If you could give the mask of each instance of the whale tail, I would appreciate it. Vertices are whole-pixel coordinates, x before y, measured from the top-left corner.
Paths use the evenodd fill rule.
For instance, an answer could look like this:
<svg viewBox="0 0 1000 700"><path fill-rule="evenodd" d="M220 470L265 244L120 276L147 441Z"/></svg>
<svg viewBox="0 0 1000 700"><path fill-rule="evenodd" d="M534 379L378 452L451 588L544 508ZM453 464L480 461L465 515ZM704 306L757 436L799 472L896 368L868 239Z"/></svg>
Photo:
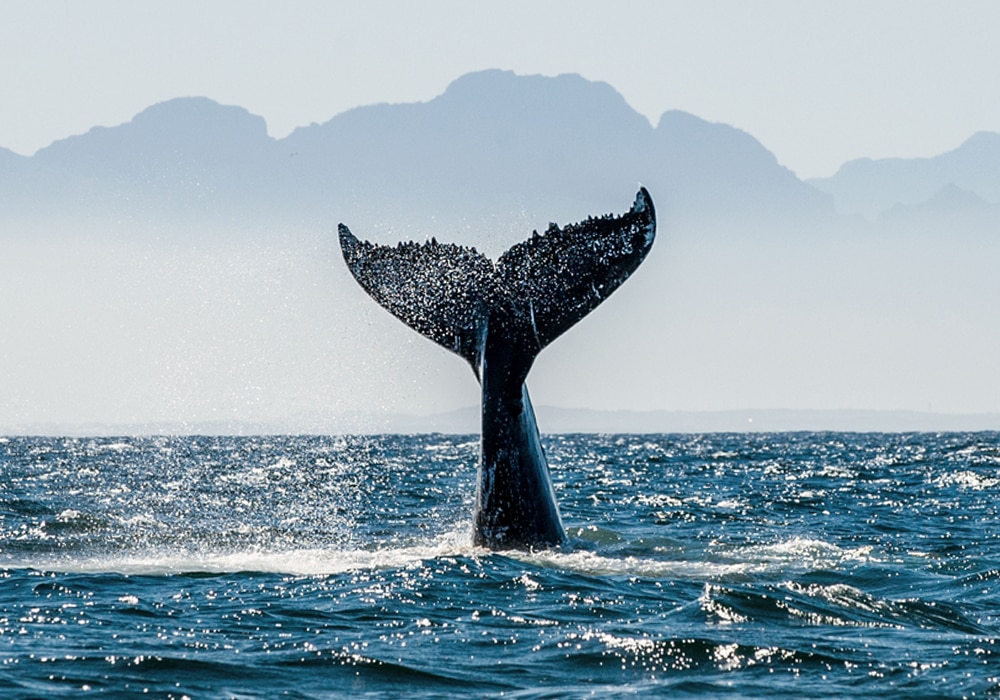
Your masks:
<svg viewBox="0 0 1000 700"><path fill-rule="evenodd" d="M655 212L648 192L641 188L629 213L592 219L562 228L552 224L546 232L511 247L494 263L473 248L431 242L382 246L360 241L342 223L339 232L344 258L355 279L380 304L413 329L466 359L480 381L482 392L482 431L473 543L495 549L560 545L566 539L525 380L537 353L602 302L637 268L651 247L655 234Z"/></svg>
<svg viewBox="0 0 1000 700"><path fill-rule="evenodd" d="M509 248L495 263L473 248L431 241L421 244L409 242L387 247L358 240L343 223L338 228L344 258L354 277L373 299L413 329L466 360L480 379L488 335L502 334L512 357L519 357L510 377L516 387L524 380L536 354L594 309L629 277L647 255L655 236L655 210L649 193L641 187L630 211L620 216L607 215L560 228L552 223L544 234L535 233L528 239Z"/></svg>

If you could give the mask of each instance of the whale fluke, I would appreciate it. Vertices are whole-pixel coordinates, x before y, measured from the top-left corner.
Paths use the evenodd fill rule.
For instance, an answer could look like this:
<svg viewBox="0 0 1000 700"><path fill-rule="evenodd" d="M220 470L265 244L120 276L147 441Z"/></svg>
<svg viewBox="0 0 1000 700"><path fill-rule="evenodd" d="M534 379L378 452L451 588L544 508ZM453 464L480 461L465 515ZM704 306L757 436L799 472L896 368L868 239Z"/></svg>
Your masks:
<svg viewBox="0 0 1000 700"><path fill-rule="evenodd" d="M608 298L642 262L655 238L655 210L649 193L641 187L630 211L620 216L607 215L560 228L552 223L547 230L509 248L495 263L473 248L432 241L385 246L358 240L343 223L338 228L344 259L353 276L372 298L416 331L467 360L482 385L482 445L474 539L477 544L497 549L557 545L565 539L531 405L524 382L538 352Z"/></svg>

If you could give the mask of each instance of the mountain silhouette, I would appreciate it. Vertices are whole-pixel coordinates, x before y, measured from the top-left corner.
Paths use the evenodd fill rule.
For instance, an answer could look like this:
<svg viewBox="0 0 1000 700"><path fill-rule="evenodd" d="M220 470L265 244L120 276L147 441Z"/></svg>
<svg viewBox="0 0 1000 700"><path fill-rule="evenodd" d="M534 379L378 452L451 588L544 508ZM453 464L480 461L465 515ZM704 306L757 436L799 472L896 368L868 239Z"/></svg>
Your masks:
<svg viewBox="0 0 1000 700"><path fill-rule="evenodd" d="M952 151L934 157L909 159L893 158L875 160L867 158L851 161L842 166L833 177L808 180L810 184L834 197L838 210L846 214L861 214L870 220L898 205L916 205L931 199L949 185L974 194L987 202L1000 203L1000 133L978 132Z"/></svg>
<svg viewBox="0 0 1000 700"><path fill-rule="evenodd" d="M180 98L152 106L124 125L94 128L84 134L57 141L29 158L0 157L0 182L6 183L4 211L25 214L58 211L70 216L244 216L322 220L430 216L453 225L521 213L569 220L583 213L615 209L640 181L664 196L664 215L675 221L755 216L782 217L797 213L820 216L832 212L831 198L799 180L752 136L726 125L710 123L683 112L666 112L655 129L610 86L574 75L543 77L491 70L460 77L439 97L424 103L363 106L338 115L324 123L301 127L280 141L268 137L263 119L239 107L220 105L206 98Z"/></svg>
<svg viewBox="0 0 1000 700"><path fill-rule="evenodd" d="M990 236L995 235L1000 217L1000 204L990 203L977 194L949 183L927 200L916 204L896 204L878 216L878 221L884 229L904 232L908 234L923 232L953 234L958 231L967 234L980 232Z"/></svg>
<svg viewBox="0 0 1000 700"><path fill-rule="evenodd" d="M337 116L323 124L297 129L284 141L289 150L297 153L295 184L322 187L355 198L372 192L409 210L422 209L432 202L444 212L457 207L472 210L529 207L568 198L593 204L595 191L606 197L606 183L614 182L630 191L649 169L642 161L652 135L652 127L607 84L589 82L577 76L521 77L502 71L487 71L458 78L440 97L423 104L365 106Z"/></svg>
<svg viewBox="0 0 1000 700"><path fill-rule="evenodd" d="M990 203L1000 203L1000 133L979 132L953 151L930 158L849 161L832 177L801 181L752 136L736 128L675 110L664 113L655 128L609 85L575 76L520 76L508 71L488 70L459 77L440 96L423 103L370 105L349 110L323 123L300 127L283 139L270 138L263 119L238 106L225 106L203 97L178 98L149 107L127 123L59 140L28 158L0 148L0 216L181 217L210 220L271 219L316 222L347 218L378 224L409 218L451 227L478 226L513 214L571 220L584 212L610 210L641 181L657 194L666 221L676 223L708 221L823 221L838 213L875 219L897 205L910 206L929 201L950 184Z"/></svg>
<svg viewBox="0 0 1000 700"><path fill-rule="evenodd" d="M267 134L264 120L239 107L223 106L206 98L179 98L149 107L125 124L113 127L96 127L82 135L66 138L38 151L30 160L25 172L33 197L48 207L58 207L69 213L150 215L203 214L223 204L233 208L262 194L262 181L269 169L274 142Z"/></svg>
<svg viewBox="0 0 1000 700"><path fill-rule="evenodd" d="M723 218L730 216L762 215L783 218L832 212L830 198L797 178L790 170L781 166L773 154L747 133L728 125L709 123L691 114L680 111L668 111L662 117L657 127L652 152L653 162L660 166L655 173L663 182L656 181L671 210L682 212L682 216L704 217L715 211Z"/></svg>
<svg viewBox="0 0 1000 700"><path fill-rule="evenodd" d="M2 147L0 147L0 168L22 161L26 158L10 150Z"/></svg>

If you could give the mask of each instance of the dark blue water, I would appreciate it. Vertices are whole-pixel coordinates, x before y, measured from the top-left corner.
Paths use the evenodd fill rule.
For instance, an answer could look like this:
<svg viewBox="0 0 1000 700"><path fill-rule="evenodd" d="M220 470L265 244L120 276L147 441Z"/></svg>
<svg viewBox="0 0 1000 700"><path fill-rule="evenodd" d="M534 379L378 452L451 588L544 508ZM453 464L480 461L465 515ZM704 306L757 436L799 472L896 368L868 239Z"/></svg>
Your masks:
<svg viewBox="0 0 1000 700"><path fill-rule="evenodd" d="M872 697L1000 697L1000 434L878 435L816 433L760 435L564 436L545 440L571 545L563 551L489 553L469 545L477 441L449 436L54 439L0 437L0 697L148 696L161 698L382 697Z"/></svg>

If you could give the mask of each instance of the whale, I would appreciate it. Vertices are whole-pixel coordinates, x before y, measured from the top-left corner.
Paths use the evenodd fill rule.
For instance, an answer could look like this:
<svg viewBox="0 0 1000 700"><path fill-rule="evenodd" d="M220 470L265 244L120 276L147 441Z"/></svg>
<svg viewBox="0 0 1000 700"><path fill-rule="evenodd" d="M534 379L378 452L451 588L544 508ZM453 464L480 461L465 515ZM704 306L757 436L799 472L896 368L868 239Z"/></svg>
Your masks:
<svg viewBox="0 0 1000 700"><path fill-rule="evenodd" d="M605 300L636 270L651 248L656 232L655 208L647 190L641 186L629 211L618 216L610 214L561 227L555 224L508 249L495 262L470 246L430 241L381 245L359 240L342 222L338 228L343 257L353 277L374 300L412 329L464 359L470 366L481 387L481 435L473 527L473 545L493 550L532 550L563 546L567 541L526 380L535 359L541 351Z"/></svg>

